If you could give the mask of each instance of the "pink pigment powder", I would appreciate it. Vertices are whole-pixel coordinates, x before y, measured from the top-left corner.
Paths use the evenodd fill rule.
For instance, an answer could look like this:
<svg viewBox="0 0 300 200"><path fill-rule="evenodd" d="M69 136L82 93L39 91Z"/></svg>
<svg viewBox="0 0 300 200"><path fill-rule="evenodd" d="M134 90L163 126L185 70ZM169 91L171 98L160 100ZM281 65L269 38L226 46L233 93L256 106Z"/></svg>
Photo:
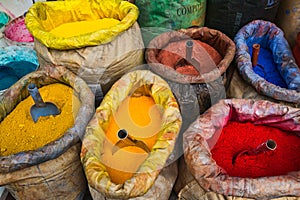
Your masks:
<svg viewBox="0 0 300 200"><path fill-rule="evenodd" d="M9 39L13 41L20 42L33 42L34 40L34 38L30 33L26 27L25 22L25 18L26 17L22 16L15 19L7 25L4 31L5 36Z"/></svg>

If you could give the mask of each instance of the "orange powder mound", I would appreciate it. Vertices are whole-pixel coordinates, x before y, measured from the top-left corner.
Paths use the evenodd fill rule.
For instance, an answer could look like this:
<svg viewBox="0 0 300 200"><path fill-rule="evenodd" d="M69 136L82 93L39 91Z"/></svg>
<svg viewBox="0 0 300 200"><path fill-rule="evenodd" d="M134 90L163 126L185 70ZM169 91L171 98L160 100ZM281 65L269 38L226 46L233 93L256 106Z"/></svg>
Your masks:
<svg viewBox="0 0 300 200"><path fill-rule="evenodd" d="M161 128L162 118L162 114L160 108L155 103L154 99L150 96L143 96L136 96L126 97L119 106L115 114L111 118L106 133L106 138L103 144L104 151L101 156L101 160L105 166L112 182L119 184L122 184L134 175L140 166L148 156L147 151L141 147L137 146L127 146L120 148L112 154L113 147L116 147L116 143L120 140L117 135L118 132L121 128L126 130L130 138L144 142L151 151L152 148L157 140L159 132Z"/></svg>
<svg viewBox="0 0 300 200"><path fill-rule="evenodd" d="M107 29L116 25L121 22L119 20L112 18L102 18L104 19L100 19L92 21L82 21L67 23L61 25L51 30L50 33L51 33L59 37L63 37L66 38L85 34L94 32L99 30L106 29Z"/></svg>
<svg viewBox="0 0 300 200"><path fill-rule="evenodd" d="M110 151L112 147L110 143L111 142L104 142L104 148L107 149L101 157L101 161L105 164L106 168L107 171L110 177L111 181L117 184L122 184L127 180L131 178L138 169L139 167L144 161L148 156L148 152L147 154L143 149L136 146L130 146L124 147L120 149L113 154Z"/></svg>
<svg viewBox="0 0 300 200"><path fill-rule="evenodd" d="M125 98L118 108L115 114L111 116L110 122L108 128L106 132L106 136L114 145L119 139L116 132L121 129L125 129L128 133L131 138L142 141L147 145L150 150L156 142L158 136L158 132L161 130L162 115L161 111L158 105L156 105L152 97L148 96L141 96L137 97L134 96Z"/></svg>

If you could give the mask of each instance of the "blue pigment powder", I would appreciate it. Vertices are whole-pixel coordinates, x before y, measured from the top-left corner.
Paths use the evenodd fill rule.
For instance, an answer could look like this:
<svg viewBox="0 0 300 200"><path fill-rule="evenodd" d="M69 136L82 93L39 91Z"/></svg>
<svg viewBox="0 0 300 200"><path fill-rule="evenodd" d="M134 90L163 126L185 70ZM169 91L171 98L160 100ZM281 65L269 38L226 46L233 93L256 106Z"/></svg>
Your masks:
<svg viewBox="0 0 300 200"><path fill-rule="evenodd" d="M253 67L254 72L263 78L267 81L275 85L279 86L283 88L288 88L286 83L285 81L278 70L276 64L273 59L273 55L271 51L268 49L261 47L260 46L260 50L258 58L258 65ZM250 55L252 56L252 46L248 46Z"/></svg>
<svg viewBox="0 0 300 200"><path fill-rule="evenodd" d="M33 63L26 61L17 61L8 63L4 66L0 66L0 90L3 90L8 88L16 82L21 78L27 74L32 72L36 70L37 69L37 65Z"/></svg>
<svg viewBox="0 0 300 200"><path fill-rule="evenodd" d="M36 70L37 69L37 65L33 63L26 61L14 61L16 62L11 62L6 64L6 66L7 66L13 69L16 73L19 78L20 78Z"/></svg>

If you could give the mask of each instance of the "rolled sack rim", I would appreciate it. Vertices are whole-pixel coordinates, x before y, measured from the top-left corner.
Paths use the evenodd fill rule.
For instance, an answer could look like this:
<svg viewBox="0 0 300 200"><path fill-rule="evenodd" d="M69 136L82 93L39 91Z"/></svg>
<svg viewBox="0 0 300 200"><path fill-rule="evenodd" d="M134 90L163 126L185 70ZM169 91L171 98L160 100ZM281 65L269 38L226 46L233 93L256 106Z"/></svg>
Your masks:
<svg viewBox="0 0 300 200"><path fill-rule="evenodd" d="M116 36L125 31L133 25L137 20L139 13L139 9L133 4L129 2L125 1L120 1L114 0L113 2L105 1L101 3L101 9L107 9L113 7L111 4L118 4L118 10L112 10L112 13L104 13L104 15L111 15L107 17L117 17L121 18L120 23L108 29L99 30L91 33L67 38L60 37L56 36L43 28L41 18L46 17L47 19L47 14L46 10L48 7L52 9L52 13L54 11L61 12L62 8L69 5L74 6L82 1L72 1L62 2L58 1L53 4L53 2L39 2L35 3L32 7L30 7L26 15L25 22L27 28L32 35L36 39L48 48L62 50L67 50L80 48L88 46L96 46L101 44L105 44L111 42ZM100 2L89 3L89 7L95 12L95 8L100 5ZM93 15L92 11L89 15Z"/></svg>
<svg viewBox="0 0 300 200"><path fill-rule="evenodd" d="M300 118L300 109L264 100L242 99L236 99L234 98L221 100L210 108L202 115L195 120L183 134L183 141L184 157L187 165L191 173L199 185L207 191L211 191L228 196L237 196L250 198L254 198L288 196L299 196L300 186L297 180L300 175L300 171L296 172L292 172L286 175L255 178L248 178L232 177L226 174L222 173L223 169L217 165L210 152L221 133L221 129L231 120L243 122L248 121L258 124L268 124L273 127L279 128L282 130L291 131L300 136L300 126L298 122ZM257 184L269 185L263 190L257 187ZM294 187L286 187L287 184ZM284 183L280 184L282 180Z"/></svg>
<svg viewBox="0 0 300 200"><path fill-rule="evenodd" d="M283 31L274 24L274 23L262 20L254 20L241 28L236 35L234 39L237 48L235 57L237 65L237 69L242 77L248 84L252 85L259 94L262 94L277 100L294 103L296 103L298 107L300 104L300 93L296 90L283 88L269 82L254 72L251 61L251 56L250 56L248 48L246 48L246 40L250 37L254 36L259 37L257 34L261 34L254 29L258 28L265 27L264 31L268 31L264 34L268 34L268 32L272 27L273 31L274 37L277 41L283 41L285 46L282 48L286 48L285 52L288 53L287 57L289 58L288 62L282 60L283 65L286 67L295 68L297 67L291 51L289 47L287 46L288 44L283 35ZM268 40L265 45L270 45L270 40ZM300 85L297 87L300 88ZM300 70L299 73L300 76Z"/></svg>
<svg viewBox="0 0 300 200"><path fill-rule="evenodd" d="M217 79L223 75L227 69L234 58L236 49L235 44L230 38L220 31L206 27L193 27L186 29L181 29L177 31L171 31L163 33L153 38L150 42L146 49L145 53L145 57L148 64L151 70L169 80L179 83L205 83L217 80ZM217 50L222 56L222 60L218 63L217 68L209 72L202 75L197 76L189 75L185 75L181 74L175 70L169 68L160 63L157 59L157 56L160 50L161 50L170 42L180 41L185 39L192 39L199 40L208 44ZM221 48L223 48L226 47L226 53L222 55Z"/></svg>
<svg viewBox="0 0 300 200"><path fill-rule="evenodd" d="M7 156L0 157L0 173L7 173L22 169L23 168L39 164L46 161L56 158L68 150L72 146L78 143L82 139L84 132L89 120L91 119L95 111L94 104L94 95L86 83L80 78L62 66L57 66L56 68L50 67L27 74L11 87L5 91L3 95L0 98L3 105L9 102L14 105L8 106L0 106L1 112L6 112L6 116L1 116L0 120L2 121L14 108L22 100L29 96L29 94L26 88L27 84L34 81L39 87L54 83L63 83L68 85L75 90L81 103L78 114L75 119L73 127L67 130L64 135L56 140L49 143L42 147L35 150L21 152Z"/></svg>

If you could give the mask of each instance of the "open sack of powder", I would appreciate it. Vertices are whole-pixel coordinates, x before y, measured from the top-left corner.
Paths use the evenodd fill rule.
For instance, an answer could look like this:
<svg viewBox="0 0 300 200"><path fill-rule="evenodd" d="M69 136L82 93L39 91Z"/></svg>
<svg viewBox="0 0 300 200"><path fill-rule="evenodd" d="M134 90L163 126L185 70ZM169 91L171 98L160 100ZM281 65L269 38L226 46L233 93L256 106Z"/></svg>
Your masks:
<svg viewBox="0 0 300 200"><path fill-rule="evenodd" d="M298 177L300 173L300 160L297 154L299 148L300 138L300 128L299 123L300 113L299 109L263 100L231 99L222 100L213 106L202 115L197 118L184 133L184 151L185 167L181 168L186 170L181 171L178 179L181 179L181 190L179 190L179 196L184 197L191 194L196 199L242 198L249 199L274 199L282 197L284 199L294 199L300 196L300 186ZM272 139L277 144L268 150L260 151L255 151L258 149L262 150L261 145L270 139Z"/></svg>
<svg viewBox="0 0 300 200"><path fill-rule="evenodd" d="M177 176L177 162L172 153L180 130L182 121L178 105L167 83L162 79L148 70L136 70L125 75L114 84L111 89L105 96L88 126L83 140L83 144L81 154L81 159L88 182L90 191L93 198L103 198L112 199L119 198L126 199L131 198L146 199L151 197L153 199L167 199L170 195Z"/></svg>

